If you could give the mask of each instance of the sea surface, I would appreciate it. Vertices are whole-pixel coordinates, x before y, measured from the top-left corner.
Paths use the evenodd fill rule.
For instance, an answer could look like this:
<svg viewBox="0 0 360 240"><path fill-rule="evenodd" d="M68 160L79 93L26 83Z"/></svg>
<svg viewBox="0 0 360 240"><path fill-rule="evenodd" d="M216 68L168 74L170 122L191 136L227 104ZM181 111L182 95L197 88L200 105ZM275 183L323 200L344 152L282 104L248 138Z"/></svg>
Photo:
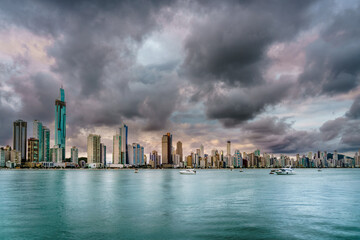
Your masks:
<svg viewBox="0 0 360 240"><path fill-rule="evenodd" d="M360 239L360 169L323 169L321 173L314 169L296 169L296 175L290 176L269 175L270 169L245 169L243 173L236 170L198 170L196 175L180 175L178 170L141 170L135 174L133 170L0 170L0 239L171 239L328 239Z"/></svg>

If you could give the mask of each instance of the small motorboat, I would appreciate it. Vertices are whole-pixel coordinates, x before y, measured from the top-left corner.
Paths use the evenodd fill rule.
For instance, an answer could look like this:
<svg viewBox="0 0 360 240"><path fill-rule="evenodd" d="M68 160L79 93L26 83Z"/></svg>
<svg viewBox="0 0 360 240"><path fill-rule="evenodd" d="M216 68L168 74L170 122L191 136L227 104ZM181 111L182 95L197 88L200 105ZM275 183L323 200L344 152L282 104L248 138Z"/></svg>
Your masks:
<svg viewBox="0 0 360 240"><path fill-rule="evenodd" d="M134 173L138 173L140 171L137 169L136 168Z"/></svg>
<svg viewBox="0 0 360 240"><path fill-rule="evenodd" d="M243 172L243 169L240 169L239 172Z"/></svg>
<svg viewBox="0 0 360 240"><path fill-rule="evenodd" d="M295 173L295 171L290 167L288 168L283 168L276 170L276 174L279 175L294 175Z"/></svg>
<svg viewBox="0 0 360 240"><path fill-rule="evenodd" d="M319 168L318 171L319 172L321 172L323 170Z"/></svg>
<svg viewBox="0 0 360 240"><path fill-rule="evenodd" d="M187 170L183 170L179 171L180 174L189 175L195 175L196 173L197 172L193 169L185 169Z"/></svg>

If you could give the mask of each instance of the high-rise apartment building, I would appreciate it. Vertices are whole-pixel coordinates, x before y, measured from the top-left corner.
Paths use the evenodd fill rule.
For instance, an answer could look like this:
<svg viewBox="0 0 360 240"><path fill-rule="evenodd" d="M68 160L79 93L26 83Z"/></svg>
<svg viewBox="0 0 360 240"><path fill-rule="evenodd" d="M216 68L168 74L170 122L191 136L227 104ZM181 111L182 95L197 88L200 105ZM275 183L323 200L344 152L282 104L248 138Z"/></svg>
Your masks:
<svg viewBox="0 0 360 240"><path fill-rule="evenodd" d="M55 146L52 148L50 148L49 153L49 159L51 162L58 163L62 163L63 161L63 148L61 148L57 145L53 145Z"/></svg>
<svg viewBox="0 0 360 240"><path fill-rule="evenodd" d="M117 133L113 138L113 163L116 164L130 164L129 159L129 147L127 143L128 139L128 126L122 123Z"/></svg>
<svg viewBox="0 0 360 240"><path fill-rule="evenodd" d="M227 141L227 156L230 156L231 154L231 141Z"/></svg>
<svg viewBox="0 0 360 240"><path fill-rule="evenodd" d="M183 142L179 141L177 142L176 153L177 154L180 156L180 161L183 161L183 154L182 143Z"/></svg>
<svg viewBox="0 0 360 240"><path fill-rule="evenodd" d="M151 160L154 164L154 168L156 168L160 166L161 164L161 159L156 150L153 150L150 154L150 162Z"/></svg>
<svg viewBox="0 0 360 240"><path fill-rule="evenodd" d="M204 158L204 147L201 143L200 148L200 156L203 160Z"/></svg>
<svg viewBox="0 0 360 240"><path fill-rule="evenodd" d="M65 155L66 135L66 110L65 93L63 88L61 86L60 91L60 96L59 98L55 100L55 145L56 145L61 149L62 153L62 160L65 160Z"/></svg>
<svg viewBox="0 0 360 240"><path fill-rule="evenodd" d="M87 139L87 162L88 164L95 163L100 163L100 142L101 138L100 135L90 134L89 135Z"/></svg>
<svg viewBox="0 0 360 240"><path fill-rule="evenodd" d="M125 164L129 164L128 151L128 126L123 123L122 123L119 129L119 135L120 135L122 140L121 143L121 162Z"/></svg>
<svg viewBox="0 0 360 240"><path fill-rule="evenodd" d="M133 155L132 153L133 160L132 161L134 166L140 166L145 165L144 158L144 147L137 143L133 143L132 146Z"/></svg>
<svg viewBox="0 0 360 240"><path fill-rule="evenodd" d="M78 164L78 148L74 146L71 148L71 162L74 163Z"/></svg>
<svg viewBox="0 0 360 240"><path fill-rule="evenodd" d="M122 162L121 153L121 145L122 139L120 135L119 134L115 134L117 135L113 136L113 164L125 164Z"/></svg>
<svg viewBox="0 0 360 240"><path fill-rule="evenodd" d="M28 157L27 162L39 162L39 140L35 138L29 138L28 141Z"/></svg>
<svg viewBox="0 0 360 240"><path fill-rule="evenodd" d="M5 155L7 154L5 154L5 150L2 146L0 149L0 167L5 167L6 165Z"/></svg>
<svg viewBox="0 0 360 240"><path fill-rule="evenodd" d="M163 135L162 140L162 164L173 164L172 157L172 135L169 133L165 134L167 135Z"/></svg>
<svg viewBox="0 0 360 240"><path fill-rule="evenodd" d="M43 137L43 160L44 162L48 162L52 161L50 159L50 129L45 126L42 127L43 131L42 135Z"/></svg>
<svg viewBox="0 0 360 240"><path fill-rule="evenodd" d="M21 152L21 163L25 163L26 162L27 152L27 122L24 121L19 119L13 123L13 149L17 151Z"/></svg>
<svg viewBox="0 0 360 240"><path fill-rule="evenodd" d="M106 165L106 145L105 145L102 143L100 143L100 163L102 163L105 167Z"/></svg>
<svg viewBox="0 0 360 240"><path fill-rule="evenodd" d="M43 148L44 144L43 137L43 126L42 122L38 121L39 120L34 120L33 125L33 138L34 138L38 139L39 144L38 155L39 153L38 158L39 162L40 162L44 161L43 154Z"/></svg>

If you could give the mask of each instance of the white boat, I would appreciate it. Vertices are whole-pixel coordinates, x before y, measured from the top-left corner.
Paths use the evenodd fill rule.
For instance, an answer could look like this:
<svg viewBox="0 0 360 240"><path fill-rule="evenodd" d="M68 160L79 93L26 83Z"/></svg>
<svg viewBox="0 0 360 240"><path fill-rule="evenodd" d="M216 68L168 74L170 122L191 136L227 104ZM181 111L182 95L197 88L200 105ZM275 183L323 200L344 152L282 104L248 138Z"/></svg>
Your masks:
<svg viewBox="0 0 360 240"><path fill-rule="evenodd" d="M276 169L272 169L269 174L275 174L277 170Z"/></svg>
<svg viewBox="0 0 360 240"><path fill-rule="evenodd" d="M193 169L185 169L187 170L183 170L179 171L180 174L189 175L195 175L196 173L197 172Z"/></svg>
<svg viewBox="0 0 360 240"><path fill-rule="evenodd" d="M295 171L290 167L288 168L281 168L276 171L276 174L279 175L294 175L295 173Z"/></svg>

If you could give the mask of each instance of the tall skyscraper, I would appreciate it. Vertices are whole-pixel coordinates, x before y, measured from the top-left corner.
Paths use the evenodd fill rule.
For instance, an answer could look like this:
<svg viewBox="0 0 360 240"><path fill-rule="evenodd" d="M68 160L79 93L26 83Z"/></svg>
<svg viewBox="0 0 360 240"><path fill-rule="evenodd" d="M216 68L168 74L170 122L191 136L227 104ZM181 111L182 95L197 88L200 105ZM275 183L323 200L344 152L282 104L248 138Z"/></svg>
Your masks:
<svg viewBox="0 0 360 240"><path fill-rule="evenodd" d="M5 155L7 154L5 154L5 150L2 146L0 149L0 167L5 167L6 165Z"/></svg>
<svg viewBox="0 0 360 240"><path fill-rule="evenodd" d="M144 158L144 147L137 143L133 143L132 146L133 155L132 153L133 160L133 162L132 160L134 166L140 166L145 165Z"/></svg>
<svg viewBox="0 0 360 240"><path fill-rule="evenodd" d="M43 126L43 131L42 136L43 134L43 161L48 162L50 162L50 130L45 126Z"/></svg>
<svg viewBox="0 0 360 240"><path fill-rule="evenodd" d="M165 134L167 135L163 135L162 140L162 164L171 164L173 163L172 158L172 135L169 133Z"/></svg>
<svg viewBox="0 0 360 240"><path fill-rule="evenodd" d="M183 155L182 142L180 141L177 142L176 155L177 153L180 157L180 161L183 161Z"/></svg>
<svg viewBox="0 0 360 240"><path fill-rule="evenodd" d="M39 162L39 140L35 138L29 138L28 141L28 157L27 162Z"/></svg>
<svg viewBox="0 0 360 240"><path fill-rule="evenodd" d="M33 125L33 138L39 139L37 140L39 141L38 158L39 162L43 162L44 160L44 153L43 148L44 150L43 132L43 126L42 122L38 121L39 120L34 120Z"/></svg>
<svg viewBox="0 0 360 240"><path fill-rule="evenodd" d="M119 134L115 134L117 135L113 136L113 159L112 163L115 164L125 164L122 162L121 155L121 144L122 140L120 135Z"/></svg>
<svg viewBox="0 0 360 240"><path fill-rule="evenodd" d="M95 163L100 163L100 139L101 139L100 135L90 134L89 135L87 139L87 162L88 164Z"/></svg>
<svg viewBox="0 0 360 240"><path fill-rule="evenodd" d="M129 147L127 143L128 135L128 126L122 123L117 133L113 137L113 164L130 164L129 159Z"/></svg>
<svg viewBox="0 0 360 240"><path fill-rule="evenodd" d="M71 162L78 164L78 148L74 146L71 148Z"/></svg>
<svg viewBox="0 0 360 240"><path fill-rule="evenodd" d="M200 156L203 160L204 158L204 147L201 143L200 148Z"/></svg>
<svg viewBox="0 0 360 240"><path fill-rule="evenodd" d="M129 160L128 151L129 151L128 146L128 126L123 123L121 123L121 125L119 129L119 134L121 137L121 162L124 164L129 164Z"/></svg>
<svg viewBox="0 0 360 240"><path fill-rule="evenodd" d="M21 163L25 163L26 162L27 152L27 122L24 121L19 119L13 123L13 149L18 151L21 152Z"/></svg>
<svg viewBox="0 0 360 240"><path fill-rule="evenodd" d="M100 143L100 163L102 163L105 167L106 163L106 145L105 145L102 143Z"/></svg>
<svg viewBox="0 0 360 240"><path fill-rule="evenodd" d="M229 157L231 154L231 141L227 141L227 156Z"/></svg>
<svg viewBox="0 0 360 240"><path fill-rule="evenodd" d="M65 155L66 135L66 110L65 93L63 88L61 86L60 91L60 96L59 98L55 100L55 145L57 145L59 149L60 148L61 148L62 154L62 160L65 160Z"/></svg>

